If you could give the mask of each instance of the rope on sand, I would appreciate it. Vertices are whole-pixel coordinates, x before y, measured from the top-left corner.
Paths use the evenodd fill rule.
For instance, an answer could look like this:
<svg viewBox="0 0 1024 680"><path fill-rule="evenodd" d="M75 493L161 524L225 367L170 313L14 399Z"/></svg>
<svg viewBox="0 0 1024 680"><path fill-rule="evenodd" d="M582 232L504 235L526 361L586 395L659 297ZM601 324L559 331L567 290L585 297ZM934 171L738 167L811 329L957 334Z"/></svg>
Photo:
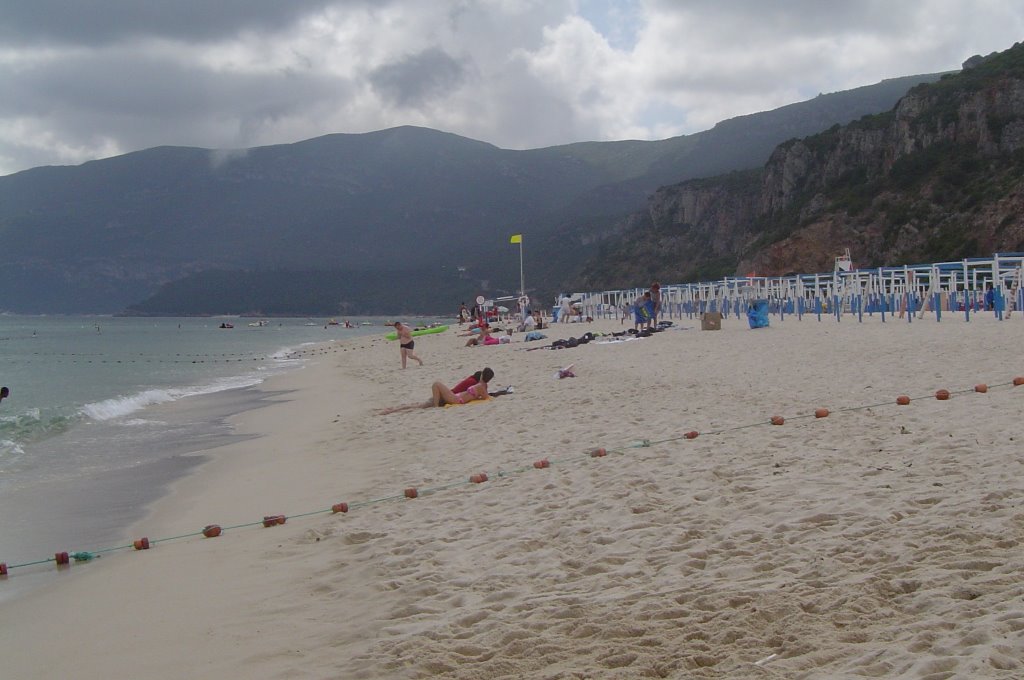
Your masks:
<svg viewBox="0 0 1024 680"><path fill-rule="evenodd" d="M259 526L270 527L285 524L287 519L295 519L327 514L344 514L350 510L398 500L412 500L421 496L489 481L489 473L479 472L462 481L455 481L428 488L409 487L400 493L350 503L341 501L329 507L291 515L269 515L260 520L222 527L216 524L208 525L201 530L157 539L139 538L128 544L88 551L56 552L54 557L10 565L0 562L0 579L6 578L11 570L55 562L58 568L67 568L72 562L88 562L107 553L128 549L147 550L154 544L201 536L212 538L220 536L222 532ZM946 402L953 396L971 393L986 394L990 389L1011 386L1024 386L1024 376L1018 376L1009 381L991 385L979 384L972 387L953 391L941 389L932 394L912 398L901 394L896 400L846 407L831 411L820 407L811 412L788 417L789 421L826 418L833 413L846 413L893 405L906 406L917 400L931 398ZM643 440L614 448L600 447L588 450L587 457L600 458L611 454L626 455L629 450L694 439L702 435L721 435L749 428L785 424L786 418L774 415L770 419L702 432L692 430L680 435L657 440ZM535 469L546 469L556 464L578 462L580 457L561 459L541 458L530 465L494 473L497 478L511 477Z"/></svg>

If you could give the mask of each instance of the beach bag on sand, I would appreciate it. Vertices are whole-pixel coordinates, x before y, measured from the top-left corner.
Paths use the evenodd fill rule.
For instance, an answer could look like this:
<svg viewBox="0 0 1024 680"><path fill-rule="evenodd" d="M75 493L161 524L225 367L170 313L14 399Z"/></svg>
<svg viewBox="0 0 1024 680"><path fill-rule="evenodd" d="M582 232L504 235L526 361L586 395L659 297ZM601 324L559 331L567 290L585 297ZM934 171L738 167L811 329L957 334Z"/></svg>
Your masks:
<svg viewBox="0 0 1024 680"><path fill-rule="evenodd" d="M748 322L751 329L769 327L768 310L768 304L767 300L759 299L754 301L747 311Z"/></svg>

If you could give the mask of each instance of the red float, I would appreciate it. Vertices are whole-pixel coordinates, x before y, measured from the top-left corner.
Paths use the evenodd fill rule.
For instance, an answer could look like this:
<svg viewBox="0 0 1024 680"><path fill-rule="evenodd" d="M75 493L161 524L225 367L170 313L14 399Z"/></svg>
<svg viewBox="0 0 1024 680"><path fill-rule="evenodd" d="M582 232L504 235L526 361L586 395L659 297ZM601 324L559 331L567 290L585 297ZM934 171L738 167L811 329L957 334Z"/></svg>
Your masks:
<svg viewBox="0 0 1024 680"><path fill-rule="evenodd" d="M684 434L684 438L689 439L694 439L698 437L699 433L696 431L691 431Z"/></svg>
<svg viewBox="0 0 1024 680"><path fill-rule="evenodd" d="M782 426L785 422L785 419L781 416L772 416L770 421L772 425Z"/></svg>
<svg viewBox="0 0 1024 680"><path fill-rule="evenodd" d="M332 505L331 509L333 513L347 513L349 508L347 503L343 502Z"/></svg>
<svg viewBox="0 0 1024 680"><path fill-rule="evenodd" d="M488 481L488 477L486 473L477 473L479 474L474 474L470 476L470 482L478 484Z"/></svg>
<svg viewBox="0 0 1024 680"><path fill-rule="evenodd" d="M978 393L987 393L989 387L985 384L979 384L974 386L974 391Z"/></svg>
<svg viewBox="0 0 1024 680"><path fill-rule="evenodd" d="M598 448L591 451L590 454L591 457L603 457L607 455L606 449L602 447L603 448Z"/></svg>
<svg viewBox="0 0 1024 680"><path fill-rule="evenodd" d="M550 464L549 460L545 458L546 459L541 459L534 462L533 465L535 468L540 469L549 468Z"/></svg>
<svg viewBox="0 0 1024 680"><path fill-rule="evenodd" d="M7 576L8 574L8 567L6 563L0 563L0 576Z"/></svg>
<svg viewBox="0 0 1024 680"><path fill-rule="evenodd" d="M899 405L909 405L911 401L910 397L906 395L901 395L896 398L896 403Z"/></svg>
<svg viewBox="0 0 1024 680"><path fill-rule="evenodd" d="M148 537L144 537L136 540L133 543L135 550L144 550L150 548L150 543Z"/></svg>
<svg viewBox="0 0 1024 680"><path fill-rule="evenodd" d="M418 492L415 487L411 487L404 490L404 494L406 498L414 499L418 497Z"/></svg>
<svg viewBox="0 0 1024 680"><path fill-rule="evenodd" d="M948 400L950 397L950 392L945 389L941 389L935 392L935 398L938 400Z"/></svg>
<svg viewBox="0 0 1024 680"><path fill-rule="evenodd" d="M70 563L69 554L66 552L57 552L55 555L55 560L57 565L67 565Z"/></svg>
<svg viewBox="0 0 1024 680"><path fill-rule="evenodd" d="M1018 376L1013 379L1013 385L1015 386L1019 386L1024 385L1024 376Z"/></svg>
<svg viewBox="0 0 1024 680"><path fill-rule="evenodd" d="M221 527L218 525L207 525L202 532L204 537L211 538L220 536L222 531Z"/></svg>
<svg viewBox="0 0 1024 680"><path fill-rule="evenodd" d="M275 515L273 516L265 516L263 519L263 527L270 527L285 523L286 519L285 515Z"/></svg>

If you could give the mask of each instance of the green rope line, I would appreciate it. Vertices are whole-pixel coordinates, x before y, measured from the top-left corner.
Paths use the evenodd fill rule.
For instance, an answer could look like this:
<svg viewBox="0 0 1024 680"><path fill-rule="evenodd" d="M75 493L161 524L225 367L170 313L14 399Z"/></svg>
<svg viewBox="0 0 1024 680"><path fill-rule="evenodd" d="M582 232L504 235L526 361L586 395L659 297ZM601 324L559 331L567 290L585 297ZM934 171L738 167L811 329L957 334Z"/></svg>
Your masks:
<svg viewBox="0 0 1024 680"><path fill-rule="evenodd" d="M160 542L167 542L184 538L191 537L199 536L203 534L202 530L188 533L170 537L160 538L150 540L151 545Z"/></svg>
<svg viewBox="0 0 1024 680"><path fill-rule="evenodd" d="M656 445L689 439L684 435L658 440L641 440L625 445L621 448L605 448L606 454L625 455L632 449L652 447ZM94 550L69 553L69 558L79 561L89 561L106 553L135 548L133 543ZM385 496L348 503L348 509L353 509L401 499L409 500L404 493ZM455 488L473 485L472 481L460 480L432 487L417 488L417 495L427 495ZM723 434L749 428L771 425L770 420L751 423L699 433L706 436ZM895 405L894 400L841 408L829 413L839 413ZM150 545L204 535L203 530L168 537L149 539ZM500 470L493 474L497 478L509 477L533 470L536 466L522 466L508 470ZM285 518L301 518L328 513L335 514L332 507L290 515ZM56 558L38 560L8 565L8 570L50 563ZM225 531L263 525L264 519L222 527ZM813 413L786 417L786 421L815 418ZM950 391L950 395L975 393L974 387ZM549 466L566 463L569 459L545 458ZM1012 381L988 385L989 388L1012 386ZM910 398L914 400L934 398L934 394ZM580 461L578 456L570 460Z"/></svg>

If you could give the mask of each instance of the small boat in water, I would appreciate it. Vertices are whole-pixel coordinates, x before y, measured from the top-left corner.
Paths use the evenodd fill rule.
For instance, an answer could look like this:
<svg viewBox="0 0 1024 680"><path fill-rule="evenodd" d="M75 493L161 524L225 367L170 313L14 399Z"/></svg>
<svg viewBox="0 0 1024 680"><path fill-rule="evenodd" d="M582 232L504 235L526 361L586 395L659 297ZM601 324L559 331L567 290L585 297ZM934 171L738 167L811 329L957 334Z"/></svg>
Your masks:
<svg viewBox="0 0 1024 680"><path fill-rule="evenodd" d="M234 328L233 324L222 322L219 327L221 329L230 329Z"/></svg>

